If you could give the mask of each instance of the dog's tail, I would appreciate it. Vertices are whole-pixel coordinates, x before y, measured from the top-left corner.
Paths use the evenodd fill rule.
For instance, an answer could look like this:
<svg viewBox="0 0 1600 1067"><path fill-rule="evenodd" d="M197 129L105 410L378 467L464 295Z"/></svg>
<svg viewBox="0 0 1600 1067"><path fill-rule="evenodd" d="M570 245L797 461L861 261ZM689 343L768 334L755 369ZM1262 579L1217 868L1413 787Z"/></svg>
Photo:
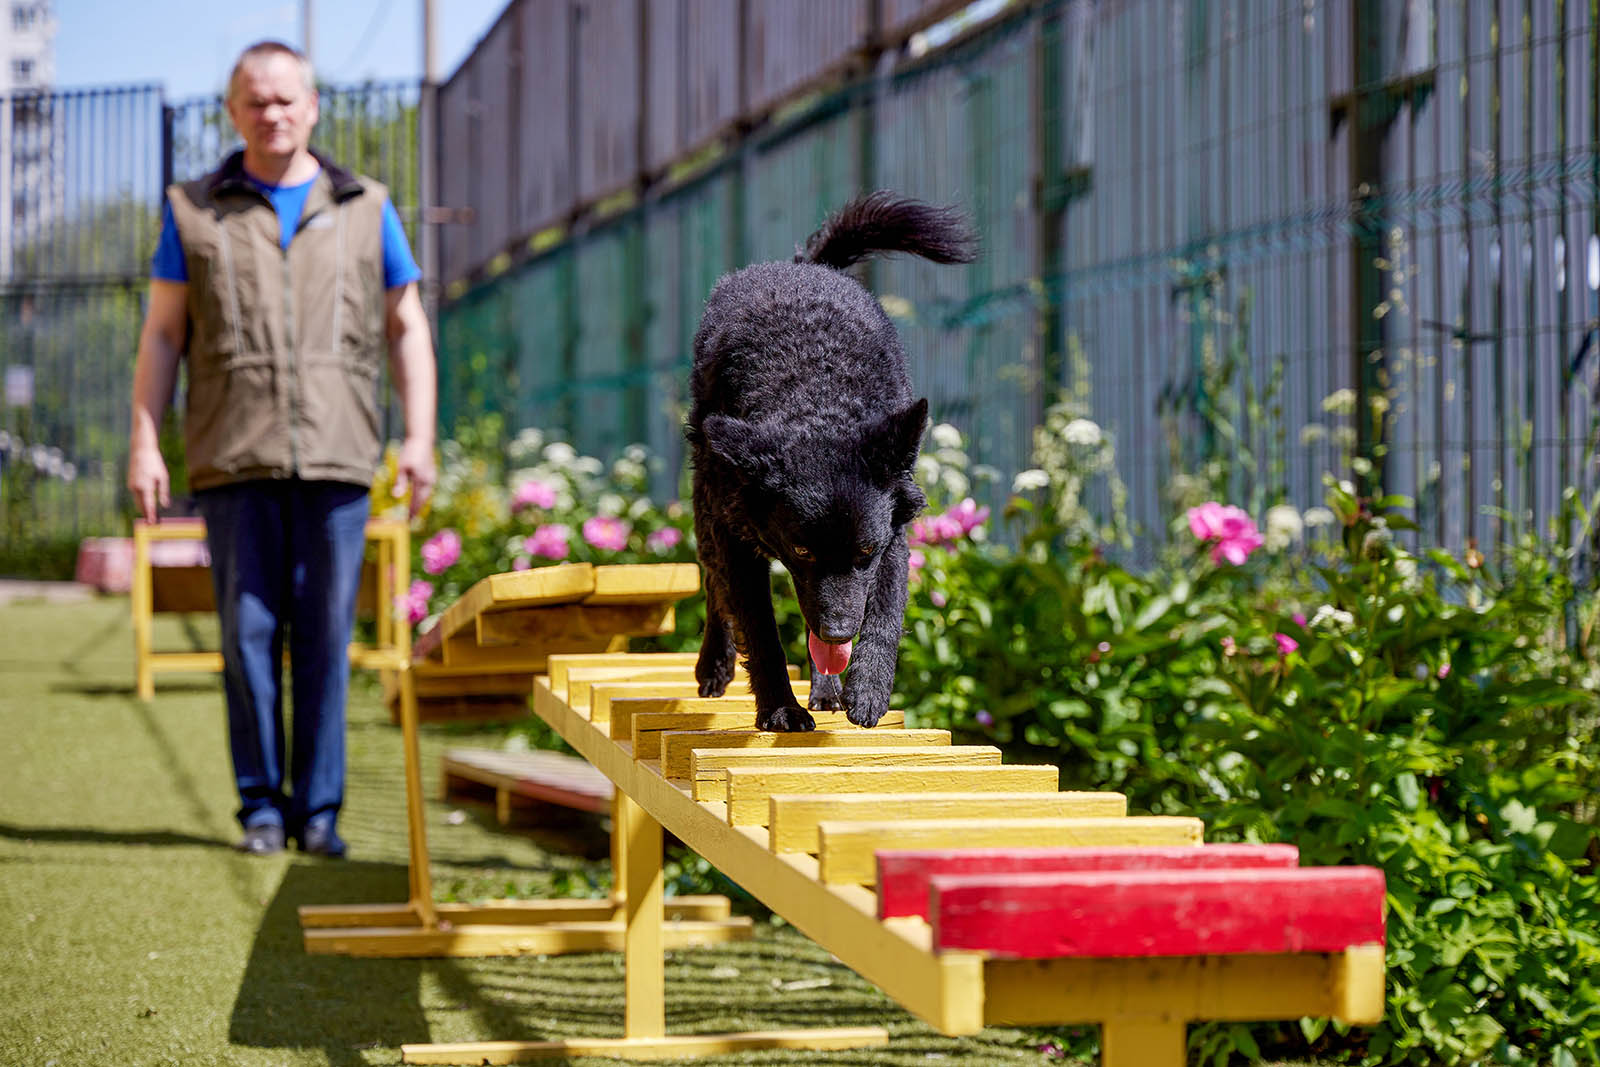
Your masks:
<svg viewBox="0 0 1600 1067"><path fill-rule="evenodd" d="M815 263L841 270L873 254L908 252L939 263L970 263L976 256L976 240L963 213L953 208L935 206L880 190L853 200L829 219L794 256L797 263Z"/></svg>

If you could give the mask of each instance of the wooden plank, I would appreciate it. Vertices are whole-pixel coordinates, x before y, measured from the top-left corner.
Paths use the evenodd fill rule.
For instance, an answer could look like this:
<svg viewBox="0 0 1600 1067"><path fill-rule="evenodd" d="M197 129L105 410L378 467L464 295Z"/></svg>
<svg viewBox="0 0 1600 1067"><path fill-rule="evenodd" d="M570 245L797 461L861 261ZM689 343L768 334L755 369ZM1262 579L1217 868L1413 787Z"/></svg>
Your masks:
<svg viewBox="0 0 1600 1067"><path fill-rule="evenodd" d="M714 750L735 750L744 751L781 748L797 751L824 748L902 748L949 747L951 742L949 731L939 730L865 729L845 721L844 725L832 729L819 724L816 730L803 733L779 733L750 730L694 730L669 732L662 737L658 745L663 774L670 779L694 777L694 752L708 752L706 767L716 766L708 754ZM636 743L635 758L657 758L642 756ZM796 762L813 763L809 756Z"/></svg>
<svg viewBox="0 0 1600 1067"><path fill-rule="evenodd" d="M586 563L570 563L492 575L479 580L445 611L436 627L442 637L447 638L471 625L477 615L492 609L578 602L593 592L595 585L594 566Z"/></svg>
<svg viewBox="0 0 1600 1067"><path fill-rule="evenodd" d="M307 954L327 954L382 958L468 958L493 956L547 955L622 950L626 933L622 921L606 921L552 922L540 925L504 925L478 924L449 929L413 926L344 928L340 927L306 929L302 935ZM749 938L749 930L736 920L712 921L682 920L663 926L663 947L670 949L701 947Z"/></svg>
<svg viewBox="0 0 1600 1067"><path fill-rule="evenodd" d="M615 700L650 699L699 699L697 682L673 683L624 681L592 685L590 689L590 719L597 724L612 722L611 704ZM735 678L730 684L726 695L730 697L749 696L748 679ZM614 739L625 740L631 735L625 730L619 734L613 734Z"/></svg>
<svg viewBox="0 0 1600 1067"><path fill-rule="evenodd" d="M547 671L553 692L564 699L566 694L568 672L573 669L589 667L616 667L642 665L685 664L692 666L698 660L698 653L640 653L617 652L613 653L586 653L554 654L550 656Z"/></svg>
<svg viewBox="0 0 1600 1067"><path fill-rule="evenodd" d="M438 918L454 927L469 925L527 925L557 922L610 921L621 917L621 903L612 899L567 898L538 900L505 899L487 901L479 904L447 903L436 905ZM301 905L297 911L303 928L415 927L421 923L408 902L373 904ZM666 898L663 909L666 919L729 920L731 911L729 899L719 895L685 895Z"/></svg>
<svg viewBox="0 0 1600 1067"><path fill-rule="evenodd" d="M934 875L930 903L935 948L974 950L1011 958L1187 956L1341 951L1355 945L1384 943L1384 872L1372 867L1255 868Z"/></svg>
<svg viewBox="0 0 1600 1067"><path fill-rule="evenodd" d="M670 733L685 732L703 732L709 734L719 734L724 732L753 733L754 712L753 704L749 710L725 712L699 712L632 715L633 732L632 743L635 759L658 761L661 757L663 736ZM844 712L812 712L819 731L861 729L849 722ZM902 713L889 712L879 724L885 728L899 725L888 721L893 717L903 718ZM777 734L781 739L808 736L803 734ZM689 778L686 773L679 778Z"/></svg>
<svg viewBox="0 0 1600 1067"><path fill-rule="evenodd" d="M820 793L839 794L843 793L1056 792L1060 775L1056 767L1006 765L978 767L909 768L819 768L801 769L729 768L726 818L731 825L763 825L769 816L769 798L775 794Z"/></svg>
<svg viewBox="0 0 1600 1067"><path fill-rule="evenodd" d="M738 712L747 714L748 721L740 725L753 726L755 710L754 698L749 693L748 676L740 666L726 694L720 697L698 697L696 685L683 684L692 690L689 695L676 695L677 685L666 683L660 696L632 696L615 698L611 701L608 720L590 719L596 723L609 722L611 737L616 740L628 740L632 735L631 719L634 714L722 712ZM791 685L798 700L809 696L809 683L798 681L799 667L789 665Z"/></svg>
<svg viewBox="0 0 1600 1067"><path fill-rule="evenodd" d="M694 668L690 665L665 665L657 666L641 665L618 668L605 667L571 669L567 675L567 700L574 708L586 713L590 710L589 691L595 682L614 681L624 679L640 681L660 681L672 683L680 683L694 680Z"/></svg>
<svg viewBox="0 0 1600 1067"><path fill-rule="evenodd" d="M1367 944L1336 953L1097 959L1067 957L1045 960L989 959L984 965L984 1018L988 1025L1065 1025L1092 1024L1127 1014L1131 1006L1160 1004L1167 1017L1190 1020L1253 1021L1323 1015L1351 1023L1375 1023L1384 1017L1384 948Z"/></svg>
<svg viewBox="0 0 1600 1067"><path fill-rule="evenodd" d="M647 603L638 605L592 606L585 604L569 604L491 612L479 615L476 620L476 641L479 646L533 645L547 642L621 635L644 636L671 632L675 625L675 611L671 604Z"/></svg>
<svg viewBox="0 0 1600 1067"><path fill-rule="evenodd" d="M937 746L923 745L908 747L878 745L863 747L776 747L764 749L707 749L694 751L691 756L691 773L696 800L721 800L727 797L726 772L735 767L746 769L783 768L799 770L839 767L862 768L902 767L923 770L933 775L949 767L999 767L1002 757L1000 750L992 746Z"/></svg>
<svg viewBox="0 0 1600 1067"><path fill-rule="evenodd" d="M1030 793L962 793L826 795L775 795L770 798L769 826L772 848L779 852L816 852L819 847L818 827L822 821L890 821L927 819L1125 817L1128 802L1123 794L1111 792Z"/></svg>
<svg viewBox="0 0 1600 1067"><path fill-rule="evenodd" d="M154 652L146 654L146 667L151 672L207 672L215 673L223 671L223 661L221 652Z"/></svg>
<svg viewBox="0 0 1600 1067"><path fill-rule="evenodd" d="M447 794L452 778L476 782L519 796L601 814L609 811L615 787L605 775L580 758L553 752L533 752L515 753L481 749L449 749L441 759Z"/></svg>
<svg viewBox="0 0 1600 1067"><path fill-rule="evenodd" d="M549 1041L493 1041L452 1044L402 1044L404 1064L507 1064L539 1059L561 1059L594 1056L625 1060L684 1059L764 1050L793 1049L820 1051L880 1047L888 1045L888 1031L880 1027L796 1029L699 1035L671 1035L659 1037L578 1038Z"/></svg>
<svg viewBox="0 0 1600 1067"><path fill-rule="evenodd" d="M660 563L656 564L607 565L596 567L594 591L583 600L586 605L628 605L673 602L694 594L700 590L700 577L698 565L691 563Z"/></svg>
<svg viewBox="0 0 1600 1067"><path fill-rule="evenodd" d="M556 654L601 654L611 651L620 651L626 647L626 638L621 636L601 636L552 640L533 646L513 646L479 647L473 631L469 629L443 639L440 649L445 666L485 671L520 671L532 674L546 670L549 656Z"/></svg>
<svg viewBox="0 0 1600 1067"><path fill-rule="evenodd" d="M930 882L935 875L1002 874L1181 869L1264 868L1296 868L1300 859L1297 847L1290 845L1207 844L1199 846L1081 848L958 848L943 850L882 850L877 855L880 916L916 916L927 920Z"/></svg>
<svg viewBox="0 0 1600 1067"><path fill-rule="evenodd" d="M911 820L883 822L822 822L819 827L819 866L824 882L875 885L877 873L875 852L898 847L935 848L1033 846L1069 847L1131 845L1200 845L1203 835L1203 823L1195 817L1129 816L1118 818Z"/></svg>

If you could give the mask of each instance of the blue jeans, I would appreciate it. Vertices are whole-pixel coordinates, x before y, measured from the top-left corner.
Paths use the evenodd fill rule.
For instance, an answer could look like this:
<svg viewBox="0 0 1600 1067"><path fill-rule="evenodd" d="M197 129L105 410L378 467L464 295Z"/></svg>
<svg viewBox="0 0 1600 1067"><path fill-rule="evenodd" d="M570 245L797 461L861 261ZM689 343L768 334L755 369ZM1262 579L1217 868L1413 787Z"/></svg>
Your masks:
<svg viewBox="0 0 1600 1067"><path fill-rule="evenodd" d="M348 652L365 543L364 529L369 509L367 488L358 485L290 479L242 483L196 492L196 502L206 522L214 589L220 622L232 762L240 800L239 821L246 828L276 823L294 837L312 822L333 828L343 799L345 775L345 710L349 673ZM282 670L285 639L289 647L293 718L289 774L293 792L285 793Z"/></svg>

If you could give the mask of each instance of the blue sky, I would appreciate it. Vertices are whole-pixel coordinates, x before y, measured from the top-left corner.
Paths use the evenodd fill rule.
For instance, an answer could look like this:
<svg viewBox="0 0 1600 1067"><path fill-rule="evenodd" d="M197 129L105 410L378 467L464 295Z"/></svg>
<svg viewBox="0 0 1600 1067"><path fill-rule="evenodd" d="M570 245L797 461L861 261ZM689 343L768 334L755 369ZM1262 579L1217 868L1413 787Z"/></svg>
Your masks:
<svg viewBox="0 0 1600 1067"><path fill-rule="evenodd" d="M301 46L301 0L263 0L255 4L234 4L221 0L56 0L56 87L65 88L129 84L162 84L173 99L217 92L239 50L258 39L273 37ZM313 60L322 81L344 85L368 79L415 78L421 76L421 0L319 0L313 3ZM448 77L493 24L508 0L435 0L440 77Z"/></svg>

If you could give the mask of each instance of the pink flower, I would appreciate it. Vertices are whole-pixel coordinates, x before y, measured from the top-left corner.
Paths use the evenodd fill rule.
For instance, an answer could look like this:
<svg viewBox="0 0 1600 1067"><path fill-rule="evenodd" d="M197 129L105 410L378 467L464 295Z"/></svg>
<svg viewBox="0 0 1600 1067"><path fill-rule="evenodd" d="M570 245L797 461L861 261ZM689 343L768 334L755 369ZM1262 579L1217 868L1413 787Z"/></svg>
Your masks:
<svg viewBox="0 0 1600 1067"><path fill-rule="evenodd" d="M912 579L916 578L926 562L926 557L924 553L917 549L912 549L909 554L908 559L908 577Z"/></svg>
<svg viewBox="0 0 1600 1067"><path fill-rule="evenodd" d="M1293 622L1298 626L1304 629L1307 623L1307 618L1302 612L1295 612L1291 617Z"/></svg>
<svg viewBox="0 0 1600 1067"><path fill-rule="evenodd" d="M630 527L618 518L606 516L594 516L584 522L582 529L584 539L595 548L611 551L620 551L626 547Z"/></svg>
<svg viewBox="0 0 1600 1067"><path fill-rule="evenodd" d="M991 712L986 709L981 709L975 713L975 719L980 726L987 727L994 725L994 718Z"/></svg>
<svg viewBox="0 0 1600 1067"><path fill-rule="evenodd" d="M1450 665L1447 661L1446 663L1441 663L1437 669L1436 675L1439 680L1444 680L1450 675L1451 669Z"/></svg>
<svg viewBox="0 0 1600 1067"><path fill-rule="evenodd" d="M678 545L682 540L682 532L674 527L663 527L647 535L646 544L648 548L657 553L666 553Z"/></svg>
<svg viewBox="0 0 1600 1067"><path fill-rule="evenodd" d="M984 523L990 515L990 509L986 506L980 508L970 496L954 506L946 513L946 517L958 525L963 536Z"/></svg>
<svg viewBox="0 0 1600 1067"><path fill-rule="evenodd" d="M522 555L518 554L512 561L512 567L513 571L523 571L531 568L532 564L531 558L527 555Z"/></svg>
<svg viewBox="0 0 1600 1067"><path fill-rule="evenodd" d="M958 540L967 532L960 519L955 517L953 508L951 513L921 518L913 521L908 536L908 544L915 546L923 544L934 546Z"/></svg>
<svg viewBox="0 0 1600 1067"><path fill-rule="evenodd" d="M1221 640L1221 646L1225 657L1231 657L1236 654L1237 648L1235 640L1230 636L1224 636Z"/></svg>
<svg viewBox="0 0 1600 1067"><path fill-rule="evenodd" d="M556 490L551 486L537 479L529 479L517 487L513 499L513 511L528 507L535 507L547 510L555 506L557 498Z"/></svg>
<svg viewBox="0 0 1600 1067"><path fill-rule="evenodd" d="M935 590L930 593L930 600L935 607L942 608L946 606L947 602L947 596L941 591Z"/></svg>
<svg viewBox="0 0 1600 1067"><path fill-rule="evenodd" d="M1234 566L1242 565L1251 553L1264 544L1264 537L1248 514L1237 507L1208 502L1188 510L1186 515L1192 534L1201 541L1216 541L1211 554L1214 563L1220 563L1225 559Z"/></svg>
<svg viewBox="0 0 1600 1067"><path fill-rule="evenodd" d="M418 579L412 582L406 594L401 597L399 606L405 611L409 625L416 625L428 616L429 601L434 592L432 584L424 580Z"/></svg>
<svg viewBox="0 0 1600 1067"><path fill-rule="evenodd" d="M1285 657L1295 652L1299 648L1299 643L1295 640L1282 632L1278 632L1273 635L1279 649L1280 655Z"/></svg>
<svg viewBox="0 0 1600 1067"><path fill-rule="evenodd" d="M425 542L421 549L422 566L425 572L435 575L442 573L461 557L462 544L459 534L451 528L441 530Z"/></svg>
<svg viewBox="0 0 1600 1067"><path fill-rule="evenodd" d="M553 560L564 560L569 553L569 528L563 524L543 524L524 540L524 550L531 555Z"/></svg>

